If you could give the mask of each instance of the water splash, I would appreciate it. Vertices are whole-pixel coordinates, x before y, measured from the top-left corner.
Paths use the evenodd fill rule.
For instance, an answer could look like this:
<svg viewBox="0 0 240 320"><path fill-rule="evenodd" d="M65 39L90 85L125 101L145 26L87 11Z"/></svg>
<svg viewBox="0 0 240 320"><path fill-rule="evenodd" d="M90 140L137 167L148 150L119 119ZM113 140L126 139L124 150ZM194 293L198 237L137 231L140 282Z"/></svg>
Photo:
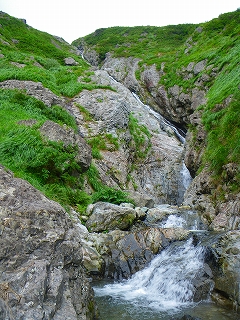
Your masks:
<svg viewBox="0 0 240 320"><path fill-rule="evenodd" d="M183 218L179 216L175 215L171 214L173 215L169 215L167 220L159 225L162 228L185 228L187 224L186 220Z"/></svg>
<svg viewBox="0 0 240 320"><path fill-rule="evenodd" d="M193 303L193 299L195 291L193 281L196 275L203 267L203 248L194 246L191 238L183 244L175 243L169 247L154 258L148 267L136 273L131 279L118 283L106 285L102 288L94 288L97 296L110 296L134 303L141 301L141 304L164 311L178 308L182 306L186 306Z"/></svg>

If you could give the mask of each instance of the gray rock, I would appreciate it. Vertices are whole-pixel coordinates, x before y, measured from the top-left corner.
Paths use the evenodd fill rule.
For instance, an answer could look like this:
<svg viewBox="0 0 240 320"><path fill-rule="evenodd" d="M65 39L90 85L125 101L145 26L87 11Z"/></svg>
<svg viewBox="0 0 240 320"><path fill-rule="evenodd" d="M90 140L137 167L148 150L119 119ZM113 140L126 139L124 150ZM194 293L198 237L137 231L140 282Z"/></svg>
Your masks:
<svg viewBox="0 0 240 320"><path fill-rule="evenodd" d="M141 89L138 82L135 76L135 73L138 68L138 62L141 60L136 58L131 57L127 58L112 58L111 54L109 53L108 53L104 62L101 69L106 70L112 77L126 86L130 91L137 92Z"/></svg>
<svg viewBox="0 0 240 320"><path fill-rule="evenodd" d="M75 61L75 59L71 57L68 57L64 59L65 64L71 66L75 66L79 65L79 63Z"/></svg>
<svg viewBox="0 0 240 320"><path fill-rule="evenodd" d="M0 88L13 89L17 89L25 91L28 95L33 96L37 99L41 101L45 104L50 107L53 105L57 105L64 106L64 100L53 93L48 89L44 87L41 83L37 82L30 81L10 80L6 80L8 81L0 82Z"/></svg>
<svg viewBox="0 0 240 320"><path fill-rule="evenodd" d="M93 206L91 214L89 218L86 223L86 227L93 232L99 232L107 230L113 230L117 229L122 230L128 230L136 218L136 214L135 210L131 208L118 206L113 204L102 202L98 202Z"/></svg>
<svg viewBox="0 0 240 320"><path fill-rule="evenodd" d="M99 89L90 91L84 90L74 99L74 103L82 106L92 115L94 119L86 124L83 117L77 108L73 104L71 109L75 116L80 130L88 138L94 137L105 132L110 133L119 139L119 149L112 152L111 150L101 150L102 159L98 159L94 161L98 169L102 182L111 187L123 188L130 193L130 197L134 199L137 206L147 206L151 207L155 203L163 203L180 204L183 200L183 195L184 191L180 190L182 177L179 173L182 169L182 156L183 148L175 137L174 132L164 121L164 120L135 98L127 88L113 79L103 70L97 70L92 78L93 81L102 85L109 85L114 88L116 92ZM146 136L146 143L151 142L152 146L146 158L135 160L133 151L131 147L135 142L128 129L129 113L132 112L134 116L139 122L139 124L147 127L152 136L150 141ZM134 147L138 150L138 145Z"/></svg>
<svg viewBox="0 0 240 320"><path fill-rule="evenodd" d="M207 60L203 60L201 61L196 64L195 65L193 71L195 75L196 75L205 69L207 62Z"/></svg>
<svg viewBox="0 0 240 320"><path fill-rule="evenodd" d="M222 301L223 305L228 306L234 307L234 310L239 310L240 304L240 278L239 274L240 262L240 233L239 229L234 231L230 231L222 235L211 247L212 253L213 253L211 262L212 260L213 279L215 283L214 288L215 292L212 294L216 297L217 293ZM222 300L221 296L224 298Z"/></svg>
<svg viewBox="0 0 240 320"><path fill-rule="evenodd" d="M184 200L184 204L190 206L196 210L201 211L204 216L210 224L212 222L216 215L216 211L213 204L211 197L211 185L210 176L206 168L199 175L194 178L190 186L186 192L185 195Z"/></svg>
<svg viewBox="0 0 240 320"><path fill-rule="evenodd" d="M100 58L98 53L94 50L89 48L85 48L83 54L84 58L93 66L97 67L98 66L100 62Z"/></svg>
<svg viewBox="0 0 240 320"><path fill-rule="evenodd" d="M75 102L85 107L93 116L97 120L103 121L102 126L102 130L108 130L114 128L126 128L128 124L130 110L128 105L122 97L118 93L110 91L100 90L102 89L97 89L90 92L86 90L83 90L78 97L74 99ZM96 109L96 105L98 106Z"/></svg>
<svg viewBox="0 0 240 320"><path fill-rule="evenodd" d="M131 190L128 190L130 200L131 199L132 199L137 207L143 207L152 208L154 205L154 201L152 197L150 195Z"/></svg>
<svg viewBox="0 0 240 320"><path fill-rule="evenodd" d="M1 227L0 250L0 271L1 275L0 286L0 313L3 319L13 320L18 319L28 320L33 319L67 319L71 320L96 319L97 315L93 299L93 292L86 277L82 261L82 249L79 230L70 219L68 215L60 205L53 201L49 200L24 180L13 178L12 173L6 171L0 165L0 195L1 199L0 208Z"/></svg>

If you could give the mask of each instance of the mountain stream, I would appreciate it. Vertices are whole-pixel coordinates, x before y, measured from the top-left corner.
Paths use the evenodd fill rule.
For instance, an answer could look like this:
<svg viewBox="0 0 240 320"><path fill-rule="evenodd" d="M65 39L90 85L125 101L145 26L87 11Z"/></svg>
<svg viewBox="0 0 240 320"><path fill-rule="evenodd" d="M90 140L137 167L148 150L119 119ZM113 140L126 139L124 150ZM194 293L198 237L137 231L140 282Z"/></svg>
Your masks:
<svg viewBox="0 0 240 320"><path fill-rule="evenodd" d="M193 236L186 241L174 242L154 258L149 265L142 270L134 274L130 279L117 282L110 280L104 280L93 283L96 300L102 320L175 320L180 319L185 315L189 315L199 320L238 320L240 316L230 310L219 307L211 301L210 294L213 284L210 285L208 294L201 301L195 302L198 294L195 284L199 274L202 274L205 265L204 258L205 247L201 243L201 240L197 245L194 240L194 235L198 234L198 239L202 238L204 243L211 241L211 236L207 230L196 230L191 224L192 219L188 221L183 217L178 217L171 214L161 227L173 227L191 226Z"/></svg>
<svg viewBox="0 0 240 320"><path fill-rule="evenodd" d="M210 285L208 294L201 299L196 299L197 291L194 284L198 276L204 269L205 264L204 259L205 246L201 244L201 238L205 244L212 237L195 212L189 211L181 215L171 214L168 218L155 227L164 228L168 228L173 227L191 230L192 235L188 240L173 243L155 257L148 266L133 275L130 279L119 282L114 282L110 280L93 281L93 288L95 292L95 296L102 320L175 320L179 319L185 315L189 315L200 320L235 320L239 319L239 315L231 311L218 306L211 301L210 294L213 284ZM135 98L160 124L163 130L171 130L183 145L185 141L185 134L181 129L177 128L163 117L148 106L142 103L138 96L134 93L132 93ZM188 170L183 162L181 174L182 176L183 192L187 189L192 179ZM198 243L194 243L195 235L197 235ZM115 82L117 81L110 76L111 80Z"/></svg>

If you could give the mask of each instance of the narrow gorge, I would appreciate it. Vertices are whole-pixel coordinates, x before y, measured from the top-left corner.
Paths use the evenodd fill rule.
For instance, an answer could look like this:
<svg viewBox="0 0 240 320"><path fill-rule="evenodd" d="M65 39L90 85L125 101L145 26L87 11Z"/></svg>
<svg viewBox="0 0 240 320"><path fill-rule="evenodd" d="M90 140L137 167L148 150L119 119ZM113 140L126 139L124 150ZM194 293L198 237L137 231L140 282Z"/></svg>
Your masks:
<svg viewBox="0 0 240 320"><path fill-rule="evenodd" d="M23 21L0 12L0 62L2 71L0 75L0 213L1 217L0 282L0 319L9 320L51 319L55 320L186 319L239 319L240 250L239 135L239 27L240 11L236 10L203 24L156 27L118 27L96 30L94 34L75 40L71 46L62 39L33 29Z"/></svg>

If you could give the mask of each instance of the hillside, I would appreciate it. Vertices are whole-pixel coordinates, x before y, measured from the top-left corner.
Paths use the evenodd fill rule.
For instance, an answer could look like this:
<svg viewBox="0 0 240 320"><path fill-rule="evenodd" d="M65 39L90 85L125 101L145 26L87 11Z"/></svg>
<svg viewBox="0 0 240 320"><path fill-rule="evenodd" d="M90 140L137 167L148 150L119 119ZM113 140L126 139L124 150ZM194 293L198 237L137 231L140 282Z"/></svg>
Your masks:
<svg viewBox="0 0 240 320"><path fill-rule="evenodd" d="M147 103L169 120L188 131L187 138L185 161L193 177L195 177L207 169L211 181L208 192L215 206L218 205L232 194L238 195L240 184L240 142L240 107L239 77L240 71L239 59L240 45L240 10L224 14L208 22L197 25L182 25L162 27L135 27L131 28L119 27L100 29L85 37L76 40L72 43L83 51L86 59L94 65L98 65L116 79L126 85L130 90L135 92ZM205 193L202 189L197 191Z"/></svg>
<svg viewBox="0 0 240 320"><path fill-rule="evenodd" d="M117 27L96 30L93 34L76 40L70 45L62 39L34 29L22 21L0 11L0 231L0 317L7 319L46 319L65 320L100 319L90 281L91 278L122 280L145 268L160 253L166 254L171 245L181 254L182 247L179 242L187 244L184 250L187 254L193 249L201 249L201 265L195 275L191 269L193 299L184 294L187 303L198 306L204 301L204 314L208 316L211 308L215 312L218 302L221 307L233 308L233 319L239 318L235 312L240 310L239 276L240 254L240 68L239 64L240 42L240 9L202 24L159 27ZM167 260L168 271L180 267L180 278L174 278L171 271L169 280L163 275L168 288L171 281L179 298L179 288L175 285L182 282L189 293L189 285L185 283L181 259L177 254L175 263L170 265L172 252ZM192 264L195 254L183 255L185 266ZM173 295L171 290L169 297L164 292L164 299L169 303ZM231 317L229 309L223 313ZM137 304L138 313L142 305Z"/></svg>
<svg viewBox="0 0 240 320"><path fill-rule="evenodd" d="M24 178L51 198L66 206L73 206L80 211L91 201L90 197L83 189L83 181L91 178L91 169L87 170L91 161L83 168L82 163L76 160L79 156L79 145L63 145L61 141L45 141L39 131L45 121L52 121L76 133L78 129L74 117L67 111L71 98L84 89L91 90L98 88L112 89L108 86L104 86L90 83L90 77L93 73L89 66L79 55L78 50L61 39L35 29L29 26L22 21L1 12L0 17L1 34L0 39L0 64L1 68L0 79L1 84L0 93L1 106L0 111L0 162L5 166L13 171L17 177ZM126 195L113 190L108 189L107 192L112 192L126 200ZM96 171L93 176L97 182ZM99 182L100 188L104 186ZM81 76L82 82L78 81ZM91 159L91 150L89 155Z"/></svg>
<svg viewBox="0 0 240 320"><path fill-rule="evenodd" d="M60 39L32 28L20 20L1 12L1 68L0 81L16 80L37 82L51 91L53 108L49 109L48 100L43 101L45 105L39 103L37 95L28 96L21 92L12 91L10 86L2 85L1 94L1 159L3 164L50 196L64 204L78 205L80 211L83 204L92 201L83 189L84 180L92 181L91 175L96 176L97 169L92 166L84 174L74 159L77 151L43 142L39 134L39 129L47 119L62 125L64 124L76 131L77 127L76 120L66 112L72 99L85 90L104 89L114 91L113 84L94 80L94 70L80 55L84 50L84 55L92 64L99 65L111 75L137 94L170 121L188 131L185 156L185 161L193 177L197 176L206 166L210 173L212 188L217 190L211 196L216 201L226 198L226 194L239 194L239 155L240 151L239 136L239 45L239 28L240 10L225 14L209 22L198 25L184 25L160 27L116 27L97 30L92 34L74 41L72 46ZM100 150L123 147L122 139L118 132L114 139L109 135L88 138L96 164L102 156ZM128 165L128 178L133 188L139 189L133 169L134 162ZM33 127L20 127L16 130L16 122L33 119L37 120ZM95 191L102 193L102 187L107 183L100 174L98 184L94 183ZM70 155L73 160L63 169L58 165ZM130 187L127 181L114 186L123 190ZM202 114L200 123L193 120L195 113ZM113 166L112 173L115 179L121 179ZM117 201L116 196L124 199L125 195L116 193L112 200ZM72 170L77 170L79 174L78 178L72 176ZM86 117L87 111L80 105L82 114ZM132 130L134 145L139 144ZM73 63L66 62L66 58L72 58ZM18 112L12 112L13 105ZM116 191L108 189L107 194ZM116 147L106 147L109 143ZM36 136L34 141L30 136ZM23 138L26 142L22 145Z"/></svg>

